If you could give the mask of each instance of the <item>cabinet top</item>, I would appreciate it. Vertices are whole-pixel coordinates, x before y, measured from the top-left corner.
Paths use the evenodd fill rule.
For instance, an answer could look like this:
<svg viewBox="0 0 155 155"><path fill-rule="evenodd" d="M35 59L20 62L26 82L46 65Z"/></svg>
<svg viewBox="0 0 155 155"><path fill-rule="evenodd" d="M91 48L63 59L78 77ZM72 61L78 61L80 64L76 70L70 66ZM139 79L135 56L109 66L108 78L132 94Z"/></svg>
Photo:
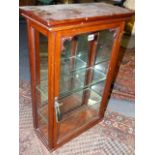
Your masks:
<svg viewBox="0 0 155 155"><path fill-rule="evenodd" d="M38 6L28 6L20 7L20 11L23 16L27 17L42 23L43 24L49 27L57 25L62 25L67 23L67 24L76 22L77 23L87 22L91 21L118 18L127 18L134 14L134 12L128 9L123 8L115 6L105 3L84 3L80 4L66 4L58 5Z"/></svg>

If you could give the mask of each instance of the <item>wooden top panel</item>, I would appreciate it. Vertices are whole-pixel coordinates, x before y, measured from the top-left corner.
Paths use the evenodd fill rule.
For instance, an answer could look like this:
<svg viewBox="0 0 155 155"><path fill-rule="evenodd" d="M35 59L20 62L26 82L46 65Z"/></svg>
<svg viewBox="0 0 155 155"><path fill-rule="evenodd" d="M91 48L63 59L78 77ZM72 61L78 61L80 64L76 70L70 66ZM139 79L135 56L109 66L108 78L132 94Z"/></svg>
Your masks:
<svg viewBox="0 0 155 155"><path fill-rule="evenodd" d="M48 26L52 26L57 25L68 22L73 21L81 21L79 22L86 21L90 21L91 19L98 18L113 17L127 16L131 16L132 13L133 15L133 11L123 8L119 7L104 3L84 3L80 4L68 4L58 5L38 6L30 6L20 7L20 12Z"/></svg>

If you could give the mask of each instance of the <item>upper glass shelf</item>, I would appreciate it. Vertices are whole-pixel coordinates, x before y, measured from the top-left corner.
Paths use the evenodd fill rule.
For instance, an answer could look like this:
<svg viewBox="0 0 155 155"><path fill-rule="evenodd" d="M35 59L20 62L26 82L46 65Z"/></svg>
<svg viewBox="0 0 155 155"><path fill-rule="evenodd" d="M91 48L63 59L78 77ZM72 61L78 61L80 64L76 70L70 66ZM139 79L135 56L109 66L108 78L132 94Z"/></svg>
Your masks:
<svg viewBox="0 0 155 155"><path fill-rule="evenodd" d="M78 69L86 67L87 63L86 65L86 62L85 62L78 57L74 56L66 58L61 58L61 65L60 63L61 67L61 71L62 73L66 73L66 71L69 71L78 70ZM41 73L46 73L46 72L48 69L48 62L47 57L41 57L41 62L42 60L41 67L41 71L40 69ZM42 76L45 78L43 79L47 78L47 75Z"/></svg>
<svg viewBox="0 0 155 155"><path fill-rule="evenodd" d="M87 63L86 65L86 62L85 62L79 58L75 56L67 58L65 58L61 59L61 74L65 74L67 72L68 73L82 68L86 67Z"/></svg>

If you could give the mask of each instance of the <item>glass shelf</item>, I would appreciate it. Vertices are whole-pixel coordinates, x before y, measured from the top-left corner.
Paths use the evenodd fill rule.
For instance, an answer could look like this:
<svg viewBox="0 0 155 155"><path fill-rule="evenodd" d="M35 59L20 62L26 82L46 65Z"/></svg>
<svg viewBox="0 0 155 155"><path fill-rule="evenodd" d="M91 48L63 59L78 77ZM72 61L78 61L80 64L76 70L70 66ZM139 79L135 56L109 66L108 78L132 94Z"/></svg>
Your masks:
<svg viewBox="0 0 155 155"><path fill-rule="evenodd" d="M86 67L87 63L86 65L86 62L83 61L79 58L75 56L67 58L61 58L61 68L60 66L61 70L61 73L65 74L66 72L70 72L76 70Z"/></svg>
<svg viewBox="0 0 155 155"><path fill-rule="evenodd" d="M40 83L37 83L37 87L36 88L39 94L40 92L41 94L41 104L45 104L43 102L47 101L48 99L48 74L47 61L48 63L47 57L41 57L41 60L42 64L41 62L40 78ZM86 63L78 58L74 56L75 57L66 58L62 58L61 61L61 76L62 78L65 74L66 75L63 79L62 81L64 81L64 79L68 76L69 76L70 72L74 72L79 69L81 69L85 67L86 67Z"/></svg>
<svg viewBox="0 0 155 155"><path fill-rule="evenodd" d="M65 58L61 58L61 73L64 73L65 75L66 71L70 71L68 72L80 69L86 67L86 62L85 62L79 58L74 56L73 57ZM47 57L41 57L41 59L42 63L40 72L41 72L43 79L47 79L47 74L48 76L47 72L48 68L48 64L47 64L48 62Z"/></svg>
<svg viewBox="0 0 155 155"><path fill-rule="evenodd" d="M80 89L82 89L91 85L93 85L101 81L105 80L106 76L104 73L99 71L94 67L94 68L87 68L86 70L86 68L78 70L71 72L67 75L68 74L61 76L60 83L60 98L64 96L65 96L71 92L78 91ZM86 78L86 74L89 72L91 74L92 74L91 82L88 84L85 83Z"/></svg>
<svg viewBox="0 0 155 155"><path fill-rule="evenodd" d="M60 73L64 75L61 75L60 78L60 93L59 98L61 98L65 96L70 94L71 93L78 91L84 88L88 87L97 83L101 81L105 80L106 76L103 72L99 71L94 67L94 68L90 68L86 69L86 68L81 69L69 72L65 74L63 74L63 72ZM40 83L40 85L37 85L37 91L41 92L42 100L42 102L46 101L48 98L47 86L48 86L47 80L42 80ZM90 74L92 74L92 78L90 83L89 84L85 84L85 81L86 75L89 71Z"/></svg>

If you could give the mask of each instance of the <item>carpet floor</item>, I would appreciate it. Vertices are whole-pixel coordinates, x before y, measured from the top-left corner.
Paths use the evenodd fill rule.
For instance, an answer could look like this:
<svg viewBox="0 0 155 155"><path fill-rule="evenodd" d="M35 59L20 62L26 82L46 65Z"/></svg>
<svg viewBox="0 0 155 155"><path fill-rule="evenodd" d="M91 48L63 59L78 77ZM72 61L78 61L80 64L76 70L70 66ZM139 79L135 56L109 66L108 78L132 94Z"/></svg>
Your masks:
<svg viewBox="0 0 155 155"><path fill-rule="evenodd" d="M115 74L115 79L113 88L112 93L112 97L117 98L115 99L127 100L134 101L135 99L135 49L132 49L120 48L119 61Z"/></svg>
<svg viewBox="0 0 155 155"><path fill-rule="evenodd" d="M134 147L135 143L134 141L135 133L134 128L135 122L133 118L127 117L115 112L110 111L106 111L104 119L98 124L92 128L88 130L76 138L67 143L55 151L51 153L47 150L40 140L37 137L33 129L32 122L32 117L31 98L31 94L29 81L20 81L19 86L20 86L19 91L19 95L20 103L19 110L20 108L19 115L20 118L19 123L19 133L20 155L134 155Z"/></svg>

